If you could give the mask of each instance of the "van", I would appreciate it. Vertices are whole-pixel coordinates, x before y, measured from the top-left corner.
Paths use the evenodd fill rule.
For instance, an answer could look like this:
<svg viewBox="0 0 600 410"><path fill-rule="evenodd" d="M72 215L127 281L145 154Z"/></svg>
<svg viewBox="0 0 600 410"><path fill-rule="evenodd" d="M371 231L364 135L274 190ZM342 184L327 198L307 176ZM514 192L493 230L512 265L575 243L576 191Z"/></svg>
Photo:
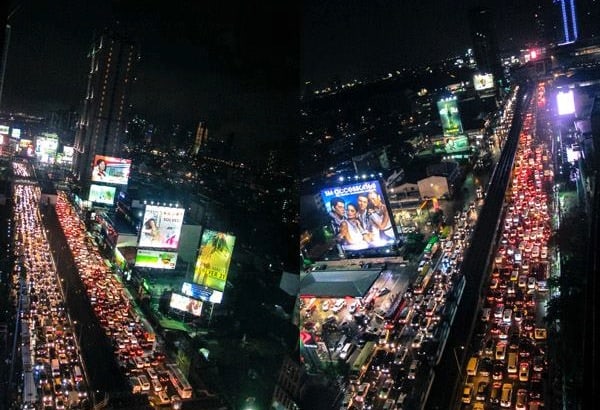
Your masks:
<svg viewBox="0 0 600 410"><path fill-rule="evenodd" d="M511 407L512 401L512 384L508 383L504 383L502 386L502 390L500 402L501 407Z"/></svg>
<svg viewBox="0 0 600 410"><path fill-rule="evenodd" d="M509 375L509 377L516 377L517 371L517 355L515 352L511 352L510 354L509 352L508 358L507 371Z"/></svg>
<svg viewBox="0 0 600 410"><path fill-rule="evenodd" d="M467 369L466 371L468 376L475 376L477 373L478 366L479 362L479 360L476 356L472 356L469 360L467 365Z"/></svg>
<svg viewBox="0 0 600 410"><path fill-rule="evenodd" d="M343 348L339 355L340 359L347 359L350 355L354 348L354 345L350 342L343 347Z"/></svg>
<svg viewBox="0 0 600 410"><path fill-rule="evenodd" d="M144 392L146 392L150 390L151 386L147 376L143 375L142 375L138 377L141 386L141 390Z"/></svg>
<svg viewBox="0 0 600 410"><path fill-rule="evenodd" d="M78 382L82 380L83 378L82 372L80 366L76 365L73 368L73 373L75 381Z"/></svg>

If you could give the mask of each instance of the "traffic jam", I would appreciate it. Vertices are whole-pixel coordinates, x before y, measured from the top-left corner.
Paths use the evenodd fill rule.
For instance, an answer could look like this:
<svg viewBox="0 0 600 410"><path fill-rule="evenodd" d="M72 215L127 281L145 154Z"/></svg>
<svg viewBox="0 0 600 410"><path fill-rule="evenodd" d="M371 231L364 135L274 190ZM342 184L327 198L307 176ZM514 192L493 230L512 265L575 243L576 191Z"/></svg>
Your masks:
<svg viewBox="0 0 600 410"><path fill-rule="evenodd" d="M111 340L116 358L122 370L129 379L133 393L147 394L153 403L162 405L180 401L191 397L192 390L187 380L176 366L166 363L166 355L157 348L155 333L147 322L135 308L126 293L124 285L113 274L93 243L87 240L87 233L75 210L64 192L60 192L56 206L56 212L87 294L90 303L97 318L105 333Z"/></svg>
<svg viewBox="0 0 600 410"><path fill-rule="evenodd" d="M73 329L73 324L66 310L61 286L38 210L38 205L40 198L40 187L28 184L15 184L13 199L14 205L14 254L17 261L13 278L14 299L19 303L18 308L21 324L21 354L23 365L24 390L23 399L23 408L47 408L51 409L80 408L88 402L88 387L80 355L80 351ZM16 161L13 165L13 175L26 178L31 176L30 168L25 164Z"/></svg>
<svg viewBox="0 0 600 410"><path fill-rule="evenodd" d="M544 405L544 393L547 368L546 339L547 333L544 321L544 308L547 297L550 255L548 245L552 229L549 208L553 183L550 159L551 155L545 143L536 138L535 113L531 109L525 116L514 163L513 174L506 194L505 209L500 239L494 258L493 268L488 283L483 306L479 316L478 336L480 336L479 350L473 352L467 364L461 398L464 408L482 409L487 408L537 409Z"/></svg>
<svg viewBox="0 0 600 410"><path fill-rule="evenodd" d="M364 298L345 298L335 299L301 298L302 325L305 343L315 343L322 361L344 361L349 365L350 379L341 408L348 409L393 409L410 408L423 400L424 389L432 379L432 369L439 361L456 309L456 302L460 300L465 282L460 270L464 252L468 247L473 228L477 217L478 205L474 202L454 216L454 227L446 230L447 237L440 238L436 235L431 237L419 262L415 266L417 273L413 280L405 274L389 269L383 269L378 279Z"/></svg>
<svg viewBox="0 0 600 410"><path fill-rule="evenodd" d="M80 333L83 328L70 318L55 259L52 254L40 211L41 191L36 182L30 163L14 161L13 174L25 181L15 184L13 199L14 205L14 252L16 263L14 269L12 295L21 321L20 346L23 368L23 408L67 409L88 408L93 405L85 365L81 358ZM165 405L180 406L181 401L192 397L192 387L179 368L168 360L157 344L155 333L127 294L125 288L99 253L97 246L90 240L84 225L63 191L57 195L56 212L90 304L101 327L111 342L117 362L129 381L131 393L147 395L149 402L156 406Z"/></svg>

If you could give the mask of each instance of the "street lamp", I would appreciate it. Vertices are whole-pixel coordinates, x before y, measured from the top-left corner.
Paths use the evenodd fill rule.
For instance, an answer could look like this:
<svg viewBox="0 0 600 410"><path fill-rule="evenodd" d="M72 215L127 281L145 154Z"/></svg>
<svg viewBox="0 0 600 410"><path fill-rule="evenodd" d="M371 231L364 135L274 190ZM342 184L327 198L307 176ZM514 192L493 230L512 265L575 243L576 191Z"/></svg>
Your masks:
<svg viewBox="0 0 600 410"><path fill-rule="evenodd" d="M459 350L464 351L464 346L453 347L453 352L457 367L457 371L460 376L461 374L461 368L460 361L456 352L457 352L457 349L461 349ZM462 354L461 352L461 356L462 358ZM461 379L462 381L462 376Z"/></svg>

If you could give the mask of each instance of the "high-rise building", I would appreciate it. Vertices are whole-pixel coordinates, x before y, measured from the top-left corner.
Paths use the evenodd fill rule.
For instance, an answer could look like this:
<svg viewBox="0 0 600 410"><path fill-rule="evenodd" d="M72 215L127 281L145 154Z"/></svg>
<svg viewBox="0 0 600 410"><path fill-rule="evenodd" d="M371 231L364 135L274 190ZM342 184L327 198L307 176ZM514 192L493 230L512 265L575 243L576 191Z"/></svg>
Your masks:
<svg viewBox="0 0 600 410"><path fill-rule="evenodd" d="M204 122L199 122L195 136L194 143L192 149L192 155L197 155L201 147L205 145L208 139L208 130Z"/></svg>
<svg viewBox="0 0 600 410"><path fill-rule="evenodd" d="M106 30L93 41L88 56L90 60L90 69L88 75L88 82L80 121L78 125L75 139L74 162L73 171L80 181L87 182L91 176L92 166L94 155L99 154L117 157L121 157L122 140L125 133L131 88L134 81L134 69L137 59L137 50L133 42L125 36L112 30Z"/></svg>
<svg viewBox="0 0 600 410"><path fill-rule="evenodd" d="M554 0L554 4L558 5L562 30L561 43L566 44L575 42L579 36L579 31L576 12L575 0Z"/></svg>
<svg viewBox="0 0 600 410"><path fill-rule="evenodd" d="M502 73L501 63L498 48L493 15L491 10L483 8L473 8L469 10L469 22L473 47L473 52L478 69L482 72L488 73L492 73L496 82L500 80Z"/></svg>

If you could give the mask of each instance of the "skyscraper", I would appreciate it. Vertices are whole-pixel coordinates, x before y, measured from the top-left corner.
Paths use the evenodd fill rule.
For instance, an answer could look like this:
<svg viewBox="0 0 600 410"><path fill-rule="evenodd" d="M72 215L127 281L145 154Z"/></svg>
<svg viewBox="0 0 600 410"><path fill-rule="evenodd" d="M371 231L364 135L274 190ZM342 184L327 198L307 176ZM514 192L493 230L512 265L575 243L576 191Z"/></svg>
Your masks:
<svg viewBox="0 0 600 410"><path fill-rule="evenodd" d="M554 0L554 3L557 4L560 10L560 16L562 24L562 43L565 44L575 42L579 36L577 19L575 5L575 0Z"/></svg>
<svg viewBox="0 0 600 410"><path fill-rule="evenodd" d="M125 36L112 30L106 30L93 41L88 56L90 60L90 68L88 76L88 82L81 117L78 125L75 139L73 171L81 182L87 182L91 176L92 164L95 155L100 154L109 156L120 157L121 153L122 138L125 133L131 87L134 81L134 69L137 58L137 51L133 42Z"/></svg>
<svg viewBox="0 0 600 410"><path fill-rule="evenodd" d="M491 10L482 8L474 8L469 10L469 23L471 31L471 35L473 46L473 51L476 63L479 70L486 73L492 73L496 82L502 77L502 71L498 48L493 16Z"/></svg>
<svg viewBox="0 0 600 410"><path fill-rule="evenodd" d="M194 143L192 149L192 155L197 155L201 147L202 147L206 144L208 137L208 130L204 122L199 122L195 136Z"/></svg>

